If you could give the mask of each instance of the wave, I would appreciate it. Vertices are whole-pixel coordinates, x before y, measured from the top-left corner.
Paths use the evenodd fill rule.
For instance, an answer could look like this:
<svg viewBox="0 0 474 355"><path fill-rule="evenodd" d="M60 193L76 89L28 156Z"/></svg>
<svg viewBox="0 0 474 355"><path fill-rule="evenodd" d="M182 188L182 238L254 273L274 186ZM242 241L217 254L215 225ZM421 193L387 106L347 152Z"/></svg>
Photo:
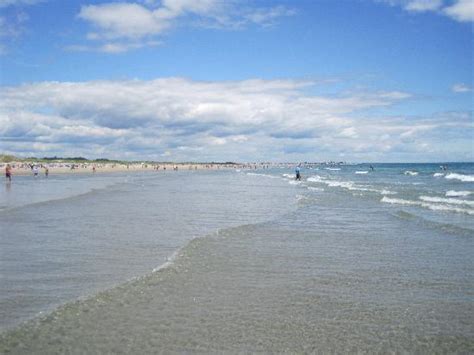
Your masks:
<svg viewBox="0 0 474 355"><path fill-rule="evenodd" d="M312 176L308 178L307 177L307 181L312 182L323 182L322 178L318 175L313 175L315 176Z"/></svg>
<svg viewBox="0 0 474 355"><path fill-rule="evenodd" d="M166 259L165 263L162 264L152 270L152 274L153 273L160 271L169 267L172 266L175 261L180 254L182 247L174 252L168 257Z"/></svg>
<svg viewBox="0 0 474 355"><path fill-rule="evenodd" d="M313 187L309 186L308 189L312 191L324 191L324 189L322 188Z"/></svg>
<svg viewBox="0 0 474 355"><path fill-rule="evenodd" d="M277 176L265 174L259 173L253 173L249 172L245 174L248 174L246 175L255 176L260 176L274 179L278 178Z"/></svg>
<svg viewBox="0 0 474 355"><path fill-rule="evenodd" d="M380 190L371 187L361 186L351 181L347 181L325 180L320 175L315 175L308 178L306 181L319 183L323 183L330 187L338 187L346 189L350 191L362 191L378 193L384 195L393 195L398 193L388 190L384 189Z"/></svg>
<svg viewBox="0 0 474 355"><path fill-rule="evenodd" d="M410 171L408 170L404 172L404 175L415 176L417 176L419 173L415 171Z"/></svg>
<svg viewBox="0 0 474 355"><path fill-rule="evenodd" d="M339 171L342 169L338 168L325 168L326 170L333 171Z"/></svg>
<svg viewBox="0 0 474 355"><path fill-rule="evenodd" d="M368 171L356 171L355 174L368 174Z"/></svg>
<svg viewBox="0 0 474 355"><path fill-rule="evenodd" d="M444 177L447 179L453 179L458 180L464 182L474 182L474 175L467 175L455 173L450 173Z"/></svg>
<svg viewBox="0 0 474 355"><path fill-rule="evenodd" d="M464 200L452 198L433 197L427 196L420 196L419 199L426 202L443 203L460 205L473 206L474 208L474 201Z"/></svg>
<svg viewBox="0 0 474 355"><path fill-rule="evenodd" d="M419 214L413 213L407 211L399 210L394 215L401 219L408 220L417 221L425 226L446 232L452 234L464 236L472 236L473 230L469 228L461 227L457 225L448 223L442 223L425 218Z"/></svg>
<svg viewBox="0 0 474 355"><path fill-rule="evenodd" d="M41 200L42 199L36 200L38 201L25 202L17 205L9 206L4 205L0 206L0 213L18 210L35 206L39 206L46 205L50 204L82 197L104 191L116 187L124 182L115 182L108 184L101 187L90 187L82 191L73 194L54 197L49 198Z"/></svg>
<svg viewBox="0 0 474 355"><path fill-rule="evenodd" d="M393 191L383 189L384 190L382 190L379 192L383 195L394 195L398 193Z"/></svg>
<svg viewBox="0 0 474 355"><path fill-rule="evenodd" d="M440 177L445 175L442 173L435 173L434 172L433 177Z"/></svg>
<svg viewBox="0 0 474 355"><path fill-rule="evenodd" d="M447 191L446 194L447 197L466 197L470 195L471 195L472 192L470 191L459 191L449 190L451 191Z"/></svg>
<svg viewBox="0 0 474 355"><path fill-rule="evenodd" d="M461 213L470 215L474 215L474 210L472 209L462 208L450 205L441 204L435 203L430 203L419 201L406 200L402 199L394 198L389 198L385 196L381 199L381 202L392 204L398 204L408 206L417 206L425 208L436 211L441 211Z"/></svg>
<svg viewBox="0 0 474 355"><path fill-rule="evenodd" d="M420 202L407 200L396 198L391 198L384 196L381 200L381 202L393 204L408 205L418 205L422 204Z"/></svg>

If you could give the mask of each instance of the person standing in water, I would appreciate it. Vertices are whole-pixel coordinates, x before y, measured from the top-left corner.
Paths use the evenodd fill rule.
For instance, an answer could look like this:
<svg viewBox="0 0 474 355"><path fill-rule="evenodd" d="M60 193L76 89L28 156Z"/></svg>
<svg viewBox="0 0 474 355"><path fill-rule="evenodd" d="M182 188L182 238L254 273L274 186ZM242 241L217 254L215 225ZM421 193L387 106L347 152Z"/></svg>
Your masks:
<svg viewBox="0 0 474 355"><path fill-rule="evenodd" d="M296 175L295 180L301 180L300 167L301 166L297 166L295 170Z"/></svg>
<svg viewBox="0 0 474 355"><path fill-rule="evenodd" d="M9 183L10 181L11 183L11 174L12 176L11 168L10 164L7 164L5 168L5 176Z"/></svg>

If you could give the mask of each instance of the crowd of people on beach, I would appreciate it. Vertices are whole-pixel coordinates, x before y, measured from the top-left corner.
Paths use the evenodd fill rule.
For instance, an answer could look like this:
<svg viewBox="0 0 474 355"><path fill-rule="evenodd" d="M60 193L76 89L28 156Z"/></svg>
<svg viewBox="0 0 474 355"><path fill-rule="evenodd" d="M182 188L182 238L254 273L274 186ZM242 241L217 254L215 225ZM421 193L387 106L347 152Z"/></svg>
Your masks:
<svg viewBox="0 0 474 355"><path fill-rule="evenodd" d="M312 168L308 163L300 163L296 165L289 163L274 164L270 163L174 163L80 163L75 163L53 162L49 164L32 162L13 162L11 163L0 163L0 168L4 168L6 181L11 183L13 174L20 175L31 175L36 178L40 176L42 171L45 177L49 176L51 170L54 174L61 173L83 173L91 172L94 174L99 171L102 172L135 171L164 171L168 170L177 171L180 169L187 170L200 170L237 169L249 170L268 169L276 166L290 168L295 166L295 180L299 181L302 179L301 172L301 168ZM369 167L373 170L372 166Z"/></svg>
<svg viewBox="0 0 474 355"><path fill-rule="evenodd" d="M54 162L49 163L25 162L13 162L9 163L0 163L0 168L4 169L7 182L11 183L13 175L31 175L36 178L43 172L45 177L49 177L50 171L54 174L73 173L85 173L131 171L164 171L168 170L177 171L180 169L187 170L211 170L231 168L253 168L257 169L257 165L241 164L227 163L229 164L213 163L129 163L88 163Z"/></svg>

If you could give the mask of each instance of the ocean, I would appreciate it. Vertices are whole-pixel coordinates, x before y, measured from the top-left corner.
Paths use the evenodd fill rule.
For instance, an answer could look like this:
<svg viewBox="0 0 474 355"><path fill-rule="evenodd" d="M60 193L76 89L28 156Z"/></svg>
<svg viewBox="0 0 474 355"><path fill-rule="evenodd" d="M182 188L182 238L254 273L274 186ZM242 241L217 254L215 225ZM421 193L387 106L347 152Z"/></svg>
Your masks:
<svg viewBox="0 0 474 355"><path fill-rule="evenodd" d="M294 165L259 169L62 175L45 177L17 176L0 191L0 353L43 353L268 352L373 352L474 353L474 163L449 163L444 171L439 164L371 164L326 166L302 167L302 181L294 180Z"/></svg>

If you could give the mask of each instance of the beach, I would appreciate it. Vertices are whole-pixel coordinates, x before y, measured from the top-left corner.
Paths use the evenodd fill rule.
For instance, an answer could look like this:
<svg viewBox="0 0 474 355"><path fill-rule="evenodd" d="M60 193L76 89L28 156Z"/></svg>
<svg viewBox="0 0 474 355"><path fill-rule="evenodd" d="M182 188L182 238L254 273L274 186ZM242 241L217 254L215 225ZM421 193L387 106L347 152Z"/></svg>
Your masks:
<svg viewBox="0 0 474 355"><path fill-rule="evenodd" d="M302 167L302 181L295 181L294 172L284 165L263 169L167 170L157 174L152 171L52 175L48 179L19 176L1 194L0 226L3 231L0 244L3 255L1 264L0 311L4 322L0 335L0 353L71 353L278 352L306 353L323 352L368 352L469 353L474 350L472 253L474 245L473 204L474 164L451 164L448 171L441 171L437 164L384 164L371 171L368 165L325 165Z"/></svg>
<svg viewBox="0 0 474 355"><path fill-rule="evenodd" d="M38 174L44 175L47 167L49 174L64 174L97 173L130 172L162 171L178 169L193 170L215 170L223 168L237 168L237 164L188 163L138 163L134 162L128 163L98 163L56 162L52 163L29 161L25 162L12 162L8 163L12 168L12 174L22 176L29 175L33 175L33 167L38 167ZM4 170L7 163L0 163L0 169Z"/></svg>

